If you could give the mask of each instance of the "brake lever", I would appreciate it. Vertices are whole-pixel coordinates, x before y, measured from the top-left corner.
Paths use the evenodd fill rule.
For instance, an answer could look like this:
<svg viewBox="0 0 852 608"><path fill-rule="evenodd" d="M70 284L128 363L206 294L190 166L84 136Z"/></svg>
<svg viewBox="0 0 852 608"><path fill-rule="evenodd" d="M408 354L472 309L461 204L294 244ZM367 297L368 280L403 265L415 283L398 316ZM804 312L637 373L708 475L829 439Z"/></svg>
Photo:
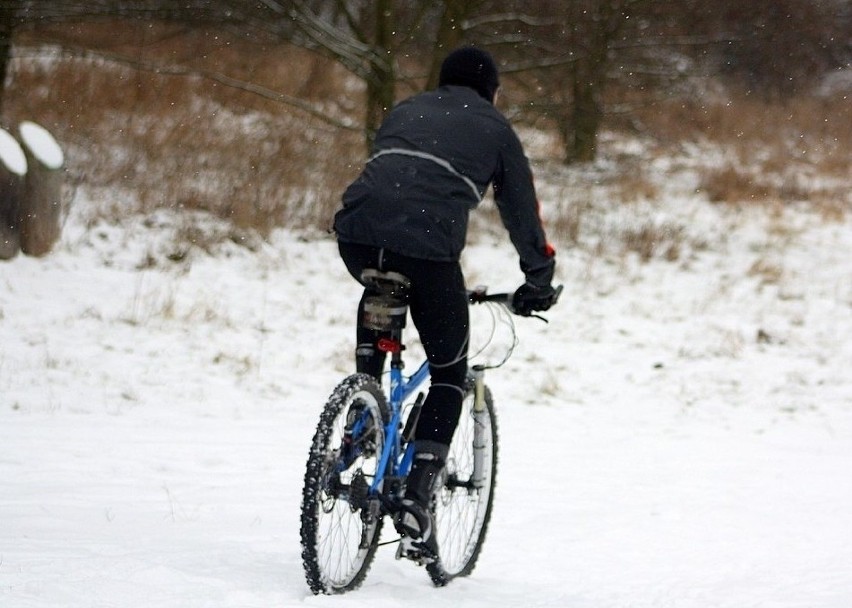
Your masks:
<svg viewBox="0 0 852 608"><path fill-rule="evenodd" d="M563 285L561 283L554 291L553 300L550 307L554 306L558 301L563 289ZM549 324L549 320L542 315L530 313L529 315L523 315L530 317L535 318Z"/></svg>

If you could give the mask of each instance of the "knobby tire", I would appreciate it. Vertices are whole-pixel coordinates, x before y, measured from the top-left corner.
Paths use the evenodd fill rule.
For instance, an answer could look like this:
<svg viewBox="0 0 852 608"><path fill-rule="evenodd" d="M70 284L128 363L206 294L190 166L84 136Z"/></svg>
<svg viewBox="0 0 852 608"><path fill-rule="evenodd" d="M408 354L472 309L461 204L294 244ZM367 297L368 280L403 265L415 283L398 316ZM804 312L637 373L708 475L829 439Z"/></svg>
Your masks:
<svg viewBox="0 0 852 608"><path fill-rule="evenodd" d="M356 589L364 580L375 556L382 525L381 517L368 517L364 504L365 489L375 476L384 440L384 427L389 419L389 410L380 386L374 378L365 374L355 374L344 379L332 393L322 412L310 449L305 476L301 512L301 529L302 559L308 585L314 594L335 594ZM365 417L369 421L363 434L356 438L354 450L343 445L348 412L353 405L369 412Z"/></svg>
<svg viewBox="0 0 852 608"><path fill-rule="evenodd" d="M464 401L459 423L451 444L447 465L448 481L437 494L433 505L438 546L439 558L425 567L434 585L442 587L456 577L467 576L473 571L483 546L492 510L496 477L498 434L493 400L489 389L485 387L485 462L483 482L478 490L464 485L470 480L473 467L473 431L474 425L473 402L473 390L470 386Z"/></svg>

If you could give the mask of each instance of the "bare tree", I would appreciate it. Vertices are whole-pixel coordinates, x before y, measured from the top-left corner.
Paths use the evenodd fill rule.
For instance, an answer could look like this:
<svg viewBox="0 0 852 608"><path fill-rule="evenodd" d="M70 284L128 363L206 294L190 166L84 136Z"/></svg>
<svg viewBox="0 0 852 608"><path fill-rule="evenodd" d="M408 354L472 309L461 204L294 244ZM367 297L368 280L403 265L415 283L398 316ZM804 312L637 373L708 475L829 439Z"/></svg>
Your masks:
<svg viewBox="0 0 852 608"><path fill-rule="evenodd" d="M431 55L431 63L426 84L426 88L434 88L438 84L441 64L444 56L450 51L462 45L466 30L469 26L471 19L476 16L485 3L481 0L444 0L435 36L435 43Z"/></svg>
<svg viewBox="0 0 852 608"><path fill-rule="evenodd" d="M753 85L788 93L828 67L848 62L850 13L846 0L720 0L711 6L699 0L657 2L647 0L373 0L121 0L0 0L0 87L15 30L46 24L114 17L178 21L189 25L216 24L268 40L292 42L331 58L365 84L363 126L368 142L398 95L401 82L411 88L435 86L442 57L454 47L472 42L494 51L505 74L527 87L522 113L546 118L555 125L563 138L566 162L592 160L597 153L597 134L606 115L605 93L613 82L629 87L641 72L658 76L653 86L666 87L678 73L673 58L687 46L700 61L746 77Z"/></svg>
<svg viewBox="0 0 852 608"><path fill-rule="evenodd" d="M848 67L852 54L852 44L849 33L852 29L852 10L847 0L754 0L750 2L735 0L717 0L712 9L697 0L684 0L689 9L682 12L681 22L695 32L708 37L725 40L726 44L704 49L716 72L735 78L754 91L770 97L781 99L807 91L817 79L831 69Z"/></svg>
<svg viewBox="0 0 852 608"><path fill-rule="evenodd" d="M229 0L184 0L178 3L162 0L53 0L49 1L29 0L0 0L0 110L2 110L3 92L7 67L16 31L58 24L106 18L125 18L171 20L194 22L224 22L231 18L233 7L242 4Z"/></svg>
<svg viewBox="0 0 852 608"><path fill-rule="evenodd" d="M427 18L441 11L444 2L433 0L425 2L410 0L338 0L331 6L326 2L308 2L304 0L260 0L281 16L288 16L297 30L291 41L333 58L365 83L366 89L364 128L368 145L382 120L396 100L396 87L399 80L399 61L401 56L422 40L425 32L431 32L430 24L433 20Z"/></svg>

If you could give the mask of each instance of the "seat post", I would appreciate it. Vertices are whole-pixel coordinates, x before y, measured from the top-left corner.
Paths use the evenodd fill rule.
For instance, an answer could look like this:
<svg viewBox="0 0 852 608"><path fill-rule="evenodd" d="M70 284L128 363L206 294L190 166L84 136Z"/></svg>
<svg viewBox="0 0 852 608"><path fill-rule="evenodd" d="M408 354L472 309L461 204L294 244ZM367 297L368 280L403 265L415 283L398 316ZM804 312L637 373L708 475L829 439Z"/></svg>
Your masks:
<svg viewBox="0 0 852 608"><path fill-rule="evenodd" d="M379 350L391 355L390 365L393 370L403 370L402 352L403 348L402 335L406 322L408 307L408 292L411 283L407 277L399 273L368 268L362 272L361 279L367 294L364 300L364 312L360 321L363 327L376 331L379 335L376 346Z"/></svg>

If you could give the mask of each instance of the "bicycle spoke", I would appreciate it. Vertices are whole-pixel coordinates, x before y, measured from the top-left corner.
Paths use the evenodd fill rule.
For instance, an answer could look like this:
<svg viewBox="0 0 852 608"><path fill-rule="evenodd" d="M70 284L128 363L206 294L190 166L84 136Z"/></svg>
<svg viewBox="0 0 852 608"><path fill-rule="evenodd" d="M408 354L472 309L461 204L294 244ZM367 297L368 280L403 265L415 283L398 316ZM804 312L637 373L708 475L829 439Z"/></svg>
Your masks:
<svg viewBox="0 0 852 608"><path fill-rule="evenodd" d="M435 508L436 530L440 559L426 567L435 585L443 585L456 576L465 576L473 570L483 543L490 515L493 498L494 475L496 468L496 428L490 394L486 389L487 416L485 420L486 442L479 487L473 487L474 465L474 428L477 423L472 412L472 395L463 402L463 411L451 445L448 461L448 481L437 497Z"/></svg>
<svg viewBox="0 0 852 608"><path fill-rule="evenodd" d="M367 504L367 490L377 471L377 457L383 443L384 422L387 417L387 408L380 388L371 377L359 374L346 379L336 388L323 411L308 460L302 506L302 556L308 582L313 593L339 593L356 588L364 579L374 556L381 527L381 520L366 516L363 509ZM364 422L354 430L346 426L351 407L355 413L352 417Z"/></svg>

